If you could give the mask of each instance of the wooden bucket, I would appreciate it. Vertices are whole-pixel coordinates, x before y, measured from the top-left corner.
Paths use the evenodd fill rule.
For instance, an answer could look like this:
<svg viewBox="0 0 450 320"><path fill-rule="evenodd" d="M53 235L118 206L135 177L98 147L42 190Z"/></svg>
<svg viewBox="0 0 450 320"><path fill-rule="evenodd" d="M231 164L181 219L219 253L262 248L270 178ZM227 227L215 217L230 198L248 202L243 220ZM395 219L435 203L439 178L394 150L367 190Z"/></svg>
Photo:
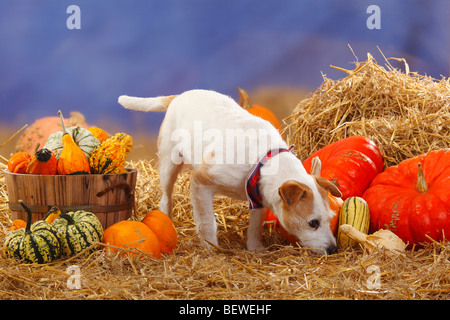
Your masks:
<svg viewBox="0 0 450 320"><path fill-rule="evenodd" d="M5 170L5 176L12 220L19 219L27 220L27 214L18 202L19 198L33 211L33 221L41 220L52 206L57 206L63 212L82 210L94 213L99 219L105 229L115 223L130 218L134 207L134 195L137 173L136 169L127 169L127 173L109 174L61 175L47 175L15 174Z"/></svg>

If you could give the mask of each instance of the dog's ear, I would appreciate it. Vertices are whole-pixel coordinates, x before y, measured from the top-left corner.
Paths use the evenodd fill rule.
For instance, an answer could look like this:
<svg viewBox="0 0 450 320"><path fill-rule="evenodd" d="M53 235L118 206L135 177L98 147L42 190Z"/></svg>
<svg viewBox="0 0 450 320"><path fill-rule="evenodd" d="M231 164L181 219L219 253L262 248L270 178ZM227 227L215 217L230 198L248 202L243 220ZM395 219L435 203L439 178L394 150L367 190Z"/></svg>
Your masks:
<svg viewBox="0 0 450 320"><path fill-rule="evenodd" d="M282 200L286 205L291 206L296 204L301 198L306 196L309 188L305 185L297 181L293 180L289 180L285 182L284 182L280 188L279 186L278 192Z"/></svg>
<svg viewBox="0 0 450 320"><path fill-rule="evenodd" d="M336 186L336 185L326 179L322 177L317 176L313 176L315 179L317 183L317 184L326 189L334 196L337 197L342 197L342 193L341 192Z"/></svg>

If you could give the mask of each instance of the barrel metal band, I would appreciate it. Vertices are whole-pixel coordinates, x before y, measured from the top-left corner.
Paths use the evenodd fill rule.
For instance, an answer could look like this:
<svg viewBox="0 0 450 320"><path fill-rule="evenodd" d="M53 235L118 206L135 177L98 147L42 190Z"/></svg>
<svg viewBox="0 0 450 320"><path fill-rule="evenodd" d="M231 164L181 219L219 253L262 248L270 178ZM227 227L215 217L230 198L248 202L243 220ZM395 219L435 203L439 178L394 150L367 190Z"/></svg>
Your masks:
<svg viewBox="0 0 450 320"><path fill-rule="evenodd" d="M66 212L82 210L94 213L116 212L119 211L129 210L133 208L133 201L129 201L123 203L107 205L65 205L57 206L62 212L66 213ZM47 213L50 208L55 205L26 205L33 213ZM17 203L9 203L9 209L12 211L25 211L21 205Z"/></svg>

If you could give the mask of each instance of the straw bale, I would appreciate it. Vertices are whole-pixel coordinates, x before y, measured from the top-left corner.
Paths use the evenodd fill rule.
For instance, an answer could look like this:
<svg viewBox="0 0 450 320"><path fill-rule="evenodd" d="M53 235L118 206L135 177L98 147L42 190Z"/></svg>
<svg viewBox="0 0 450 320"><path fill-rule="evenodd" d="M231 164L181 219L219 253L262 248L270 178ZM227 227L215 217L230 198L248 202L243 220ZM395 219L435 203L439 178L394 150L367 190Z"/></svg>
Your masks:
<svg viewBox="0 0 450 320"><path fill-rule="evenodd" d="M45 265L24 264L12 259L0 257L0 299L64 299L68 300L127 299L175 300L225 299L450 299L450 245L446 242L434 242L421 248L414 248L395 258L380 251L367 255L359 248L351 248L330 256L313 254L305 248L285 244L278 234L265 229L263 240L268 249L263 254L245 250L245 237L248 220L247 208L244 202L221 197L215 198L215 212L219 229L219 248L209 251L201 247L195 235L195 228L188 194L190 171L181 173L175 185L174 194L174 223L177 229L179 242L173 255L165 255L159 260L139 255L131 259L99 249L87 256L61 260ZM128 163L127 167L138 169L136 192L136 216L141 217L150 210L157 208L160 196L158 172L150 161L141 160ZM0 243L11 226L6 189L2 172L6 167L0 163ZM70 289L67 284L71 274L67 268L74 265L80 268L81 282L79 289Z"/></svg>
<svg viewBox="0 0 450 320"><path fill-rule="evenodd" d="M337 82L323 75L323 82L317 90L307 98L299 102L292 115L285 119L288 134L300 158L305 159L314 152L331 143L352 135L363 135L375 141L385 159L385 166L396 165L403 160L429 151L450 147L450 80L445 78L438 80L409 71L409 66L405 60L395 58L385 59L386 63L385 67L379 65L369 53L365 62L355 62L356 67L353 71L331 66L348 74ZM393 59L404 62L404 72L394 67L388 62Z"/></svg>

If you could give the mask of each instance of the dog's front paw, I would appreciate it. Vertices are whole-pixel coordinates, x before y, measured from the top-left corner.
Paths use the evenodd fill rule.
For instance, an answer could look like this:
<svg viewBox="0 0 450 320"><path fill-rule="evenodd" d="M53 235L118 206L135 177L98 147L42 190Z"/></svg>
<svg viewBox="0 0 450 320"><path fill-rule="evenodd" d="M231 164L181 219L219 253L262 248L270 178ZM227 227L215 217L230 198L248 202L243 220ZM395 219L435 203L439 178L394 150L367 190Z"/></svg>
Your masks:
<svg viewBox="0 0 450 320"><path fill-rule="evenodd" d="M266 249L261 242L248 241L247 244L247 249L251 251L260 252L265 252L266 250Z"/></svg>

